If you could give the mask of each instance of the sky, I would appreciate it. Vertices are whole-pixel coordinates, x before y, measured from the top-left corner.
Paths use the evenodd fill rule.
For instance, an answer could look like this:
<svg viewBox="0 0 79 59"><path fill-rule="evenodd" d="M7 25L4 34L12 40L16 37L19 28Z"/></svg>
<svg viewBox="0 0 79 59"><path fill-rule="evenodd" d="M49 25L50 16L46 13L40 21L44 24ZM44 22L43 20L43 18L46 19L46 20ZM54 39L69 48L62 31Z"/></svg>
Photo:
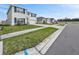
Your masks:
<svg viewBox="0 0 79 59"><path fill-rule="evenodd" d="M51 17L56 19L68 17L66 18L79 18L79 4L16 4L15 6L21 7L26 9L31 12L35 13L39 16L47 17ZM10 5L8 4L0 4L0 20L6 20L7 18L7 14L6 14Z"/></svg>

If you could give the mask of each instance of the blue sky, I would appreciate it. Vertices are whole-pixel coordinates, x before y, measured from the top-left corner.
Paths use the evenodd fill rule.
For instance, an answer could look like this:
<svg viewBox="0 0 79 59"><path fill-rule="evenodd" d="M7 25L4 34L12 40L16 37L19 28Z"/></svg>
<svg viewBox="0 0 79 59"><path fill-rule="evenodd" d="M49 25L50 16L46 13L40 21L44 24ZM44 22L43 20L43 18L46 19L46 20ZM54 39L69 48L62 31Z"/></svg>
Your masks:
<svg viewBox="0 0 79 59"><path fill-rule="evenodd" d="M28 9L27 10L37 14L38 16L51 17L58 19L59 18L66 18L64 17L73 18L79 18L79 5L77 4L72 5L74 4L16 4L16 6L24 8ZM0 20L6 20L7 16L7 14L6 13L9 7L9 4L0 4Z"/></svg>

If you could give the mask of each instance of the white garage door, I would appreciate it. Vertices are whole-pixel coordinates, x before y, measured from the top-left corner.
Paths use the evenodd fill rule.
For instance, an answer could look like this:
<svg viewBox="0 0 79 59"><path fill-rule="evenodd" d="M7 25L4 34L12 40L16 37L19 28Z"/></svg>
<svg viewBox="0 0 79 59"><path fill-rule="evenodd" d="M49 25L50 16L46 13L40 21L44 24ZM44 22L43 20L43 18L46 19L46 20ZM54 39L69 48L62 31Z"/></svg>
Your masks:
<svg viewBox="0 0 79 59"><path fill-rule="evenodd" d="M29 23L32 24L36 24L36 21L34 20L30 20Z"/></svg>

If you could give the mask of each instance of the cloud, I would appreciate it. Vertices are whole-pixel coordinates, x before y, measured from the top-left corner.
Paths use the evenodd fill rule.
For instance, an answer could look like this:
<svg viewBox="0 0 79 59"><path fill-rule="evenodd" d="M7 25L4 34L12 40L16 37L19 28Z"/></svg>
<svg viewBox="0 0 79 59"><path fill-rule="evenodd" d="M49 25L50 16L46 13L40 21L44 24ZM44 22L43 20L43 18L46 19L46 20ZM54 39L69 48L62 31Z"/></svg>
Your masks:
<svg viewBox="0 0 79 59"><path fill-rule="evenodd" d="M69 7L79 9L79 4L74 4L72 5L68 5Z"/></svg>
<svg viewBox="0 0 79 59"><path fill-rule="evenodd" d="M79 9L79 4L66 4L62 5L64 4L60 5L64 8L76 9Z"/></svg>

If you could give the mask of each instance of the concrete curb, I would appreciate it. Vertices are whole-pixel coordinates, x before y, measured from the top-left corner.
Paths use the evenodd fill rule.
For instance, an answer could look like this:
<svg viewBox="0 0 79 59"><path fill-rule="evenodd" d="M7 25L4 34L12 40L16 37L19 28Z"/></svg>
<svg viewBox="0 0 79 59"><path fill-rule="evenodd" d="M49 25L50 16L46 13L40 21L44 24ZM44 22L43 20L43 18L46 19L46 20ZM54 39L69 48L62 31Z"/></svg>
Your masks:
<svg viewBox="0 0 79 59"><path fill-rule="evenodd" d="M45 54L50 47L55 41L61 33L66 26L65 24L65 26L59 29L59 30L52 34L50 39L48 39L49 41L45 46L40 52L41 54Z"/></svg>
<svg viewBox="0 0 79 59"><path fill-rule="evenodd" d="M61 33L63 30L67 25L68 24L65 25L58 30L48 37L43 41L36 46L27 50L30 52L27 54L32 55L42 55L46 53L50 46L54 43L57 38Z"/></svg>

